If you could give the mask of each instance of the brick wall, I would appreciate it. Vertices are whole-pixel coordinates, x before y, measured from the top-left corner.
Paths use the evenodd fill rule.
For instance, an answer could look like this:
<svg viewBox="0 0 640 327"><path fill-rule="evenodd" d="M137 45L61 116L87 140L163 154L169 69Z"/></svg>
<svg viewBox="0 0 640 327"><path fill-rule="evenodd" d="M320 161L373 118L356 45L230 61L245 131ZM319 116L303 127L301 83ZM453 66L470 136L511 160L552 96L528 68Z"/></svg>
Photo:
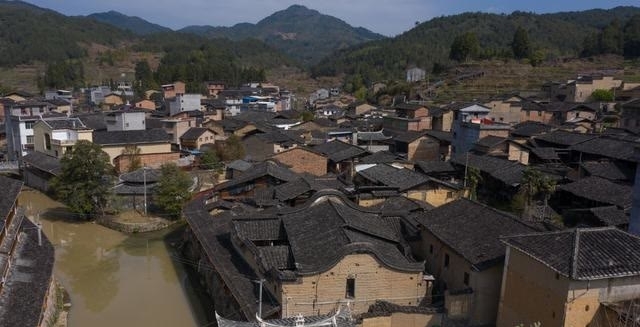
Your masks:
<svg viewBox="0 0 640 327"><path fill-rule="evenodd" d="M422 272L402 272L389 269L370 254L352 254L345 256L342 260L329 270L316 275L301 277L295 282L282 284L280 293L283 312L283 316L288 317L301 313L307 315L325 314L335 310L340 303L351 302L354 315L365 312L377 300L384 300L401 305L417 305L426 294L426 282L422 281ZM346 298L347 278L355 278L354 298Z"/></svg>
<svg viewBox="0 0 640 327"><path fill-rule="evenodd" d="M176 152L170 152L168 153L162 153L142 154L139 156L142 165L152 168L159 168L163 164L169 162L176 162L180 157L180 153ZM125 172L129 170L130 161L128 156L118 156L114 161L115 167L118 172Z"/></svg>

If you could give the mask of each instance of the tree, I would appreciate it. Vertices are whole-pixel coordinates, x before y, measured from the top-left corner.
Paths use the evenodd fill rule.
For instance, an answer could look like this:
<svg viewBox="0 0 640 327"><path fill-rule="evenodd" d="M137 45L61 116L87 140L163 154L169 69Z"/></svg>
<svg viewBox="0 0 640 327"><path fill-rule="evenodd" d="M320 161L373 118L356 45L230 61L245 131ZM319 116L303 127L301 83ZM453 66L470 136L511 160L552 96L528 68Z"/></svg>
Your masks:
<svg viewBox="0 0 640 327"><path fill-rule="evenodd" d="M160 176L154 191L154 203L170 216L175 218L179 216L185 203L191 199L191 194L189 191L192 181L188 174L180 169L175 163L164 163L160 169Z"/></svg>
<svg viewBox="0 0 640 327"><path fill-rule="evenodd" d="M516 30L514 34L513 39L511 46L514 56L517 59L529 58L532 52L531 45L529 39L528 32L523 28L519 26Z"/></svg>
<svg viewBox="0 0 640 327"><path fill-rule="evenodd" d="M51 186L57 198L64 202L72 211L86 216L104 211L106 207L111 190L111 184L109 178L113 171L112 167L109 162L109 157L106 153L102 151L100 146L91 142L84 140L80 140L73 147L71 151L66 152L64 156L61 160L61 173L52 180Z"/></svg>
<svg viewBox="0 0 640 327"><path fill-rule="evenodd" d="M205 169L212 169L219 170L222 166L222 165L218 156L214 150L210 149L208 149L201 155L199 164L200 168Z"/></svg>
<svg viewBox="0 0 640 327"><path fill-rule="evenodd" d="M468 167L467 171L466 182L467 185L469 189L469 199L473 200L477 200L477 189L479 184L482 180L482 177L480 172L477 168L473 167Z"/></svg>
<svg viewBox="0 0 640 327"><path fill-rule="evenodd" d="M141 150L137 146L133 145L127 145L122 151L122 156L123 156L128 159L128 163L129 163L128 167L127 172L131 172L136 170L142 167L142 164L140 156Z"/></svg>
<svg viewBox="0 0 640 327"><path fill-rule="evenodd" d="M305 110L304 110L301 115L301 118L303 122L306 122L314 120L314 115L311 111Z"/></svg>
<svg viewBox="0 0 640 327"><path fill-rule="evenodd" d="M235 135L230 135L227 139L223 146L217 146L218 156L224 161L231 161L244 158L245 154L245 150L240 138Z"/></svg>
<svg viewBox="0 0 640 327"><path fill-rule="evenodd" d="M633 58L640 57L640 14L633 15L631 18L626 24L623 31L624 35L623 44L624 56L627 58Z"/></svg>
<svg viewBox="0 0 640 327"><path fill-rule="evenodd" d="M466 61L471 58L478 54L480 48L476 33L468 32L461 35L455 37L450 49L450 58L459 62Z"/></svg>
<svg viewBox="0 0 640 327"><path fill-rule="evenodd" d="M536 169L532 168L527 168L523 173L523 177L520 186L519 192L524 198L524 212L525 216L531 216L531 209L533 202L536 197L542 197L544 204L544 208L546 212L549 197L555 192L556 182Z"/></svg>
<svg viewBox="0 0 640 327"><path fill-rule="evenodd" d="M614 101L614 95L612 91L610 90L600 89L596 89L596 90L592 92L591 96L594 101L610 102Z"/></svg>

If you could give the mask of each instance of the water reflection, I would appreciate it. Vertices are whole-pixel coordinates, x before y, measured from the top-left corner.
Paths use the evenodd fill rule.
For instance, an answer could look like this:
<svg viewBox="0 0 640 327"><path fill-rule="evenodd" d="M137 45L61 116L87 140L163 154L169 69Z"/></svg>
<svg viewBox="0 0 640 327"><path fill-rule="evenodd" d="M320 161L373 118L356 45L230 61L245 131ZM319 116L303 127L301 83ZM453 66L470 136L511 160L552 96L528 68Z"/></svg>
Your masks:
<svg viewBox="0 0 640 327"><path fill-rule="evenodd" d="M108 229L96 224L69 219L71 215L62 205L35 191L26 191L21 194L20 204L26 208L28 216L39 217L43 225L43 229L56 248L55 274L70 294L72 303L69 319L69 327L94 326L199 326L207 324L202 308L198 306L189 283L183 267L175 262L175 255L167 245L165 239L169 231L135 235L127 235Z"/></svg>

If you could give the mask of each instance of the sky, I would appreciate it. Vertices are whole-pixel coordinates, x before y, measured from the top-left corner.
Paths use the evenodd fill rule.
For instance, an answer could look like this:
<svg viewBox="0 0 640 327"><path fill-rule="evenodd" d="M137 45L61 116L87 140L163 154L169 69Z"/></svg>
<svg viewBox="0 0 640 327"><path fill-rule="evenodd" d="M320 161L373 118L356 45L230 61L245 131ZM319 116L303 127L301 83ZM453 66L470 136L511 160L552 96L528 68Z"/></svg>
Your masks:
<svg viewBox="0 0 640 327"><path fill-rule="evenodd" d="M410 29L418 22L423 22L435 17L450 15L466 12L510 13L516 10L539 13L549 13L563 11L577 11L598 8L608 9L618 6L640 6L640 0L540 0L536 1L512 0L337 0L168 0L109 0L105 1L85 0L27 0L29 3L54 10L66 15L85 15L113 10L132 16L137 16L151 22L174 29L178 29L191 25L231 26L238 23L255 23L277 11L284 10L295 3L341 19L355 27L364 27L374 32L393 37Z"/></svg>

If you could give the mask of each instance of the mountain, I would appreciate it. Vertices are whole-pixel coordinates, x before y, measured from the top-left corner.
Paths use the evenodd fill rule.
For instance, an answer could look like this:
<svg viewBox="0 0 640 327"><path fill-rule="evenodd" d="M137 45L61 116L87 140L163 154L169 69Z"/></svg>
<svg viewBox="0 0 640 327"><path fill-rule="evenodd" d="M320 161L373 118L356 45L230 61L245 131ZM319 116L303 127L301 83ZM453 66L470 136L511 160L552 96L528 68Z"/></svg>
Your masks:
<svg viewBox="0 0 640 327"><path fill-rule="evenodd" d="M234 40L241 40L249 38L254 38L262 41L306 65L316 63L320 60L334 51L369 41L382 39L385 37L360 27L356 29L340 19L312 10L300 5L293 5L286 9L275 13L254 24L246 23L238 24L231 27L189 26L180 30L181 32L192 33L212 38L228 38Z"/></svg>
<svg viewBox="0 0 640 327"><path fill-rule="evenodd" d="M45 9L20 1L0 1L0 21L2 25L0 32L0 66L11 66L39 61L45 62L80 58L86 55L86 48L81 45L99 44L113 46L124 40L131 40L133 35L109 25L81 17L68 17L51 10Z"/></svg>
<svg viewBox="0 0 640 327"><path fill-rule="evenodd" d="M324 59L312 68L313 76L332 76L345 73L365 82L388 79L402 79L404 70L414 65L430 71L436 63L439 67L452 65L448 57L454 37L470 32L476 34L481 50L480 57L509 57L511 53L510 45L517 27L523 27L527 32L533 48L539 51L547 58L556 58L564 56L578 56L587 37L596 33L615 19L624 24L632 15L640 13L640 8L632 7L619 7L608 10L597 9L579 12L569 12L550 14L538 14L522 12L515 12L511 14L469 13L435 18L419 25L397 37L365 43L341 50Z"/></svg>
<svg viewBox="0 0 640 327"><path fill-rule="evenodd" d="M156 33L172 31L171 29L157 24L151 23L137 16L128 16L116 11L107 11L109 12L97 13L86 16L88 17L104 23L109 24L122 29L130 31L137 35L146 35Z"/></svg>

